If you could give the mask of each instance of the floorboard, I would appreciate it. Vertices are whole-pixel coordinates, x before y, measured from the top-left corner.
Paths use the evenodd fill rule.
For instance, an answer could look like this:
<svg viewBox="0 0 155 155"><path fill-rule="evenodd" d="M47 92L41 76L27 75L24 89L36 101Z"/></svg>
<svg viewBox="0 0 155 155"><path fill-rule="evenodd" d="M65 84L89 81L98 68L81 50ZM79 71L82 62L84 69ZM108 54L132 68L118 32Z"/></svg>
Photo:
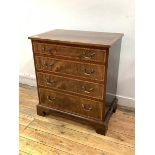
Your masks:
<svg viewBox="0 0 155 155"><path fill-rule="evenodd" d="M20 147L19 154L22 155L53 155L57 154L62 155L66 155L70 154L77 155L134 155L135 148L134 145L135 141L134 130L135 119L134 118L134 111L123 108L118 108L116 112L112 116L109 123L108 131L106 136L96 134L95 130L92 127L69 120L63 118L50 115L46 117L41 117L36 114L36 106L38 103L38 99L37 92L36 88L25 85L20 84L20 89L19 120L20 143Z"/></svg>

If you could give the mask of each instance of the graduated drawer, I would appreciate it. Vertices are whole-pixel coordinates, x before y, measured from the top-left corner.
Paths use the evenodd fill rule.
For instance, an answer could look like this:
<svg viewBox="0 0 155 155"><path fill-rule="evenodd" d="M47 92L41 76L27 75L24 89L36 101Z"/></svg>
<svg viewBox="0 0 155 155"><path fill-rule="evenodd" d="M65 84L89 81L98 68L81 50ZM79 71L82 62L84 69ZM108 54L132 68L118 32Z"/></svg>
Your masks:
<svg viewBox="0 0 155 155"><path fill-rule="evenodd" d="M59 92L59 93L54 91L48 90L41 88L39 90L40 104L45 106L48 107L62 111L87 117L89 117L97 119L101 119L102 117L102 103L86 99L83 99L79 97L75 96L66 95Z"/></svg>
<svg viewBox="0 0 155 155"><path fill-rule="evenodd" d="M103 85L99 84L92 83L78 80L66 78L64 77L54 75L41 73L37 73L38 77L38 83L40 86L44 86L55 89L62 90L70 92L72 92L80 94L97 98L102 99L103 99Z"/></svg>
<svg viewBox="0 0 155 155"><path fill-rule="evenodd" d="M45 57L41 57L37 56L35 57L36 65L37 70L49 71L52 72L64 74L64 75L79 76L97 80L104 80L105 65L99 65L88 63L82 63L71 61L64 60L51 58Z"/></svg>
<svg viewBox="0 0 155 155"><path fill-rule="evenodd" d="M74 59L81 60L81 59L85 60L98 61L104 63L105 63L106 59L106 50L93 49L89 48L74 47L68 46L57 45L53 44L39 43L34 42L33 44L34 50L35 53L46 54L53 56L60 56Z"/></svg>

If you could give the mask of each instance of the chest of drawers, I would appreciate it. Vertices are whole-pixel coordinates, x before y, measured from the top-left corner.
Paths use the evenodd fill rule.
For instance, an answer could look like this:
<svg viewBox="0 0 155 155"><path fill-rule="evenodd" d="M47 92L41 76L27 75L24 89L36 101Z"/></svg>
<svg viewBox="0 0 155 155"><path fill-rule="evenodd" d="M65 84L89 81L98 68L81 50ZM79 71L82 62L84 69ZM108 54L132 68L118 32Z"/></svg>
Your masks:
<svg viewBox="0 0 155 155"><path fill-rule="evenodd" d="M95 32L84 31L64 30L57 29L52 31L47 32L37 35L30 37L32 44L34 60L36 75L38 94L39 98L39 103L37 106L37 114L43 116L49 114L56 115L91 125L95 128L97 133L105 134L108 128L108 122L113 112L115 112L117 107L117 100L116 96L119 61L120 53L121 41L123 34L117 33Z"/></svg>

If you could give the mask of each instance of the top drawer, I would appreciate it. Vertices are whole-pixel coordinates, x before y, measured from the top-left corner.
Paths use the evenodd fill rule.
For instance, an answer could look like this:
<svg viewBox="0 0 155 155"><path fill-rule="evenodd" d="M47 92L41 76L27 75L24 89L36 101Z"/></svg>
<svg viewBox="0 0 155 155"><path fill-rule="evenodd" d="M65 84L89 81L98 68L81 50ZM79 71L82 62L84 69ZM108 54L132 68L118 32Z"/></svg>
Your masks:
<svg viewBox="0 0 155 155"><path fill-rule="evenodd" d="M34 53L45 54L47 54L53 56L63 57L70 58L78 60L83 60L96 61L100 62L105 63L106 59L106 50L92 49L88 48L74 47L66 46L51 44L41 43L33 42L33 45Z"/></svg>

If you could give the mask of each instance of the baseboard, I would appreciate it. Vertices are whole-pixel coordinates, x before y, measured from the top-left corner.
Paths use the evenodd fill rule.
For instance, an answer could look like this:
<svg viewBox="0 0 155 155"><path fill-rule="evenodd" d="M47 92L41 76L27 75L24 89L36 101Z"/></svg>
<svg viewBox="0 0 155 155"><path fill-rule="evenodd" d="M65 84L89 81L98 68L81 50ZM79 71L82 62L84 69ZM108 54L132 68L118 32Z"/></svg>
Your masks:
<svg viewBox="0 0 155 155"><path fill-rule="evenodd" d="M135 99L122 96L118 95L117 94L118 101L118 105L123 106L134 108L135 108Z"/></svg>
<svg viewBox="0 0 155 155"><path fill-rule="evenodd" d="M136 108L135 107L135 99L124 96L118 95L116 95L116 96L118 99L118 105L123 106L130 107L132 109ZM115 94L110 93L106 93L111 96L115 96L115 95Z"/></svg>
<svg viewBox="0 0 155 155"><path fill-rule="evenodd" d="M118 105L127 107L131 108L135 108L135 99L131 98L125 96L117 95L118 101ZM19 83L24 84L31 86L35 86L36 87L37 86L35 76L26 74L20 74L19 79Z"/></svg>
<svg viewBox="0 0 155 155"><path fill-rule="evenodd" d="M36 78L35 77L31 75L25 74L20 73L19 78L19 83L28 85L33 86L37 87L35 86L37 86L36 82Z"/></svg>

